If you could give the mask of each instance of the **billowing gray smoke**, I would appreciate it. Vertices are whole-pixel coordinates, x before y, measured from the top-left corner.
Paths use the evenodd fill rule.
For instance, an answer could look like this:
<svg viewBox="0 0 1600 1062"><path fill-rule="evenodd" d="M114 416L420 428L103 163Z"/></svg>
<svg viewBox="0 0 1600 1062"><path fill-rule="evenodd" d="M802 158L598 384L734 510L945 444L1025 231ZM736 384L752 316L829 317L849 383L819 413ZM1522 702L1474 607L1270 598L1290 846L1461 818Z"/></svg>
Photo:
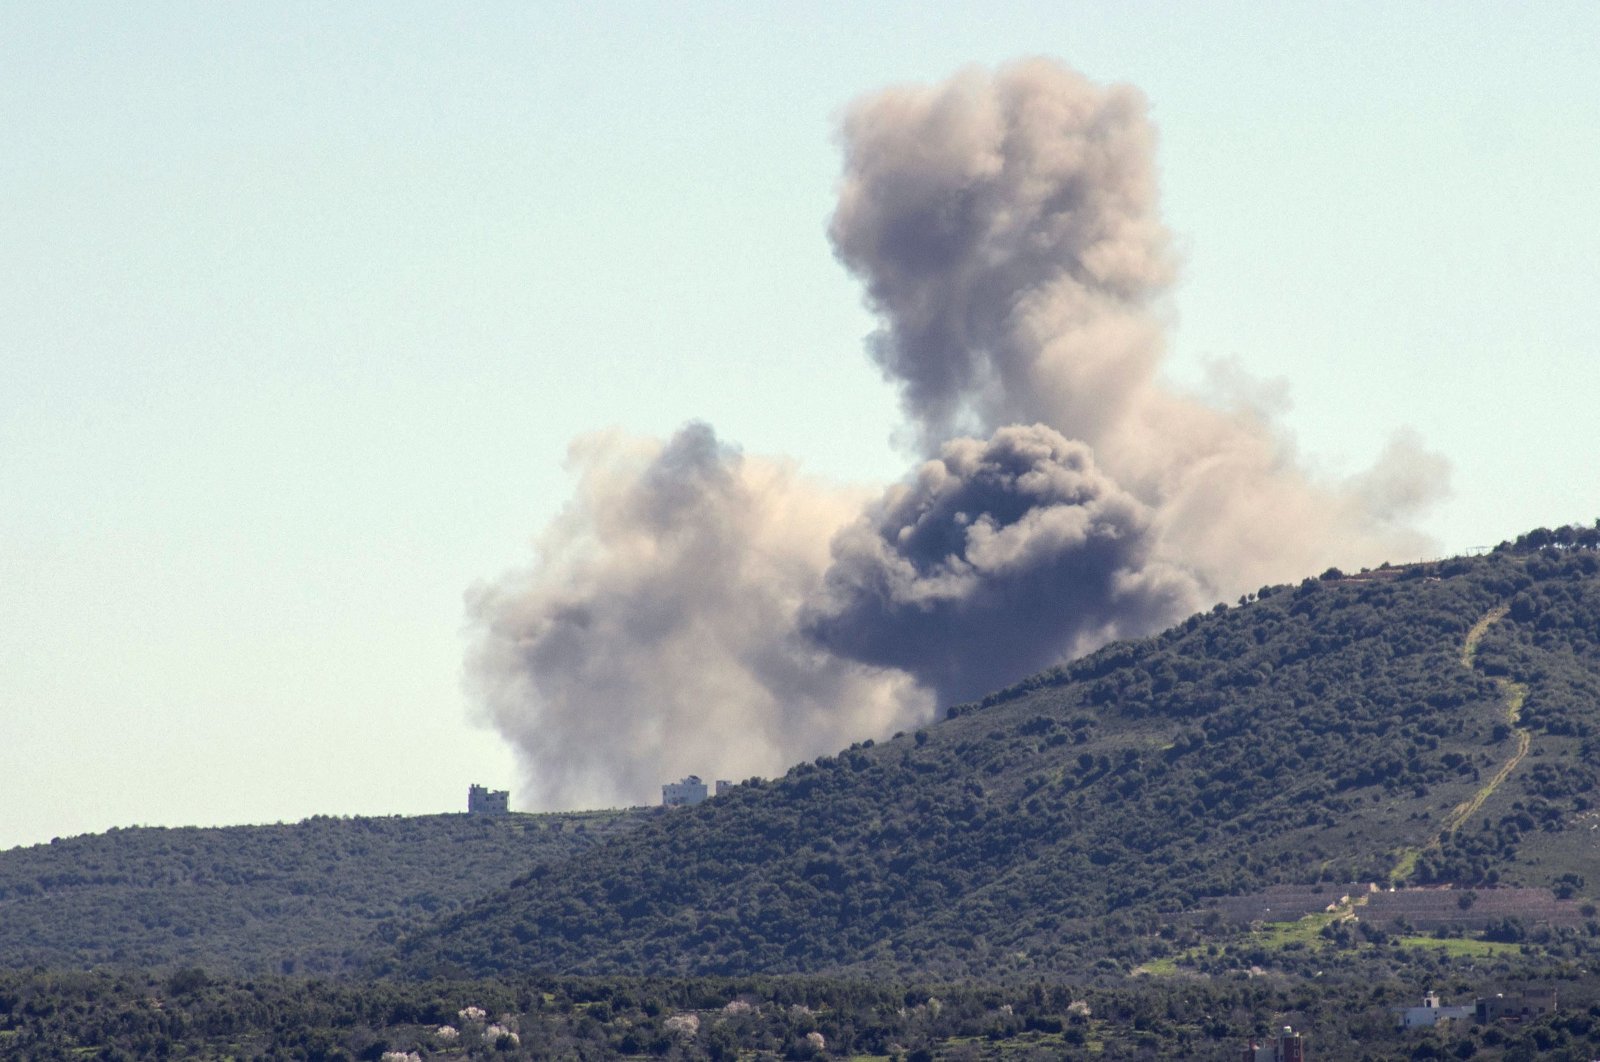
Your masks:
<svg viewBox="0 0 1600 1062"><path fill-rule="evenodd" d="M1095 468L1090 448L1042 425L1003 427L987 442L962 437L945 445L939 459L925 463L908 483L892 488L862 520L837 537L823 592L803 617L807 634L842 655L911 672L945 703L974 698L1051 663L1080 646L1095 646L1121 634L1144 633L1189 605L1197 592L1191 576L1154 561L1150 510Z"/></svg>
<svg viewBox="0 0 1600 1062"><path fill-rule="evenodd" d="M899 395L924 462L874 501L803 479L789 463L741 455L695 424L664 444L603 436L574 446L580 494L541 539L537 565L471 595L478 636L468 671L491 720L516 745L527 774L521 800L544 807L651 799L659 782L690 772L741 778L927 719L936 704L975 696L1115 637L1146 633L1214 601L1327 567L1415 556L1423 545L1401 522L1442 492L1448 468L1409 437L1396 438L1378 468L1344 483L1319 483L1299 466L1290 441L1244 383L1207 402L1162 384L1159 304L1175 272L1156 205L1151 131L1136 91L1099 88L1047 61L967 73L939 86L889 90L857 104L844 123L845 170L830 234L839 258L862 279L882 323L869 351Z"/></svg>
<svg viewBox="0 0 1600 1062"><path fill-rule="evenodd" d="M829 537L859 512L864 499L806 481L789 464L746 457L718 442L710 428L695 423L664 444L605 435L578 441L571 458L581 477L578 496L540 539L537 566L470 593L468 605L480 635L468 672L495 726L513 742L528 772L521 799L546 808L648 800L662 782L690 773L733 778L780 772L800 755L821 753L924 716L930 700L902 673L865 666L821 650L799 633L796 615L827 567Z"/></svg>
<svg viewBox="0 0 1600 1062"><path fill-rule="evenodd" d="M1318 484L1305 471L1247 382L1218 373L1219 401L1207 404L1161 383L1160 301L1175 271L1156 206L1151 132L1140 95L1128 88L1104 89L1041 59L989 74L971 70L940 86L894 89L859 102L844 121L845 171L830 232L838 257L863 280L883 323L869 346L928 454L948 450L953 432L989 435L1011 424L1042 424L1089 447L1102 477L1146 507L1136 549L1111 557L1122 581L1156 564L1164 611L1137 594L1094 600L1096 559L1056 558L1057 571L1078 571L1079 595L1106 635L1137 632L1223 597L1339 563L1415 555L1423 547L1399 522L1441 495L1448 469L1407 435L1390 444L1379 470L1344 484ZM862 632L859 620L881 614L882 586L896 584L892 573L925 564L870 515L837 543L839 566L813 624L831 647L859 659L883 661L897 631ZM938 606L945 622L968 601L976 614L995 613L992 584L979 579L969 595L946 596ZM1060 616L1056 654L1081 651L1097 623ZM991 640L970 643L972 656L1001 652L1020 632L1014 626L972 623ZM973 693L947 670L899 664L939 690ZM910 625L917 608L889 610ZM1085 550L1087 543L1062 543L1065 555ZM981 511L962 510L961 519L981 523ZM876 553L861 546L877 533ZM878 508L896 509L894 492Z"/></svg>
<svg viewBox="0 0 1600 1062"><path fill-rule="evenodd" d="M1173 277L1167 236L1155 209L1152 136L1141 95L1129 88L1100 89L1052 63L1035 61L990 74L969 70L941 87L892 89L857 104L844 121L845 171L830 234L840 259L865 281L870 302L885 320L870 349L888 379L900 385L903 404L929 453L957 432L988 433L1005 424L1045 422L1093 445L1126 414L1130 398L1152 377L1159 355L1160 329L1147 308Z"/></svg>

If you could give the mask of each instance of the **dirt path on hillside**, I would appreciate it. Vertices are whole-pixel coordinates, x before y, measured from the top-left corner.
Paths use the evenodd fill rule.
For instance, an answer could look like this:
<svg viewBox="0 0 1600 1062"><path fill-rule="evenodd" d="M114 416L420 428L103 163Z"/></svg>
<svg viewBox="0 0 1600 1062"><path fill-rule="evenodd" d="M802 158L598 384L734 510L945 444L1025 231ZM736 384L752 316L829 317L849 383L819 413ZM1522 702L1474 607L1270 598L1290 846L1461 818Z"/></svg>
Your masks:
<svg viewBox="0 0 1600 1062"><path fill-rule="evenodd" d="M1531 732L1519 726L1521 709L1526 700L1527 686L1503 677L1492 677L1493 681L1499 689L1507 714L1507 722L1517 739L1516 751L1472 798L1452 811L1440 833L1439 841L1456 830L1477 811L1520 763L1528 752L1531 744ZM1474 669L1477 646L1489 628L1508 614L1508 606L1501 605L1483 616L1469 632L1464 643L1461 657L1462 665Z"/></svg>
<svg viewBox="0 0 1600 1062"><path fill-rule="evenodd" d="M1511 774L1527 755L1531 744L1531 732L1519 726L1521 711L1528 691L1525 685L1503 677L1491 677L1500 692L1508 724L1516 738L1516 749L1491 778L1468 800L1456 806L1447 816L1435 838L1425 848L1405 850L1390 875L1391 882L1398 882L1410 876L1422 854L1441 847L1443 840L1461 828ZM1477 621L1466 635L1460 655L1460 663L1469 670L1475 668L1478 645L1489 629L1508 614L1509 606L1500 605L1488 612Z"/></svg>
<svg viewBox="0 0 1600 1062"><path fill-rule="evenodd" d="M1516 750L1471 798L1451 809L1437 833L1425 846L1403 849L1389 877L1392 885L1399 885L1412 875L1422 854L1440 848L1444 840L1463 826L1521 763L1531 746L1531 732L1519 726L1520 714L1527 695L1526 685L1501 677L1491 677L1499 690L1509 726L1516 738ZM1357 891L1339 898L1322 912L1312 913L1290 923L1274 923L1254 928L1251 939L1263 946L1284 947L1289 945L1321 947L1321 931L1330 925L1359 918L1359 909L1367 905L1371 892ZM1478 646L1488 630L1510 612L1504 604L1485 613L1467 632L1460 653L1460 665L1470 670L1475 669ZM1178 955L1143 964L1134 970L1135 974L1176 974L1180 962L1200 954L1202 948L1198 945Z"/></svg>

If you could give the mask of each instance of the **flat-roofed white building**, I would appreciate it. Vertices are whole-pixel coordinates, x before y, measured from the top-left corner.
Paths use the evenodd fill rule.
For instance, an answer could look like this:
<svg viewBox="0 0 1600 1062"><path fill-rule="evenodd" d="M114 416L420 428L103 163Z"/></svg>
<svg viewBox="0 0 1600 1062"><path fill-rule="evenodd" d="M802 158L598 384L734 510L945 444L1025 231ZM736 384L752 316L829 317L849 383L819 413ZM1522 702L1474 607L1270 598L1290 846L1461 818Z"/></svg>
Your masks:
<svg viewBox="0 0 1600 1062"><path fill-rule="evenodd" d="M678 782L664 784L662 788L664 806L672 807L697 805L708 798L708 789L704 782L696 775L689 775Z"/></svg>
<svg viewBox="0 0 1600 1062"><path fill-rule="evenodd" d="M1400 1029L1431 1027L1443 1021L1474 1017L1476 1008L1472 1006L1443 1006L1437 993L1430 991L1424 995L1420 1006L1395 1009L1397 1013L1397 1024Z"/></svg>

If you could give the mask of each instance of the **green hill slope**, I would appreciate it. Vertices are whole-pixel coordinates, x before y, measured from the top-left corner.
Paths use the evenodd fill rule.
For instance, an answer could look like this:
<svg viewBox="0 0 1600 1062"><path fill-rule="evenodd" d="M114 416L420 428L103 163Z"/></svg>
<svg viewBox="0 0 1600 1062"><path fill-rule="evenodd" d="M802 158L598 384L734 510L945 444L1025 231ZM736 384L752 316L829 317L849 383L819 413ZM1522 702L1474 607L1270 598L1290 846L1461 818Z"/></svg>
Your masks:
<svg viewBox="0 0 1600 1062"><path fill-rule="evenodd" d="M1195 617L1157 638L1117 645L960 710L922 731L800 765L775 782L753 781L700 807L654 818L629 837L545 867L404 943L389 968L421 974L519 969L573 973L736 974L757 971L845 971L986 977L1100 969L1109 974L1189 952L1204 941L1208 898L1246 895L1275 884L1400 881L1545 886L1581 896L1594 854L1595 733L1600 701L1600 556L1569 540L1566 548L1502 550L1492 555L1262 590L1257 599Z"/></svg>
<svg viewBox="0 0 1600 1062"><path fill-rule="evenodd" d="M631 813L598 812L497 818L456 815L347 819L319 817L292 825L209 828L133 828L0 852L0 967L121 965L148 966L200 965L215 972L339 971L370 951L375 937L387 937L507 884L538 862L563 860L638 821Z"/></svg>

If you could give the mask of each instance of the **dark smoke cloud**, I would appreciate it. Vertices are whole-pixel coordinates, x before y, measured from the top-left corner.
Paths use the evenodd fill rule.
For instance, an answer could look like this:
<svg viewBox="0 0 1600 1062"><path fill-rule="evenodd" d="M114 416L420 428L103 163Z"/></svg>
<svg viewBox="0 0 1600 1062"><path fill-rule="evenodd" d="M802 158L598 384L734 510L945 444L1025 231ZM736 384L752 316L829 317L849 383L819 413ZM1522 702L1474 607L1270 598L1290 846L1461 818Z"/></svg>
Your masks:
<svg viewBox="0 0 1600 1062"><path fill-rule="evenodd" d="M1162 382L1162 301L1175 269L1156 206L1152 131L1133 89L1098 87L1045 60L992 72L968 71L942 85L891 89L856 104L843 123L844 172L829 234L839 259L861 279L882 323L869 352L895 388L923 463L875 499L803 479L790 463L741 455L695 424L665 443L601 436L574 446L579 495L540 540L537 565L471 595L476 640L468 673L491 720L516 745L527 776L520 800L544 807L652 800L661 782L689 772L745 777L928 719L937 703L973 697L1115 637L1147 633L1215 601L1326 568L1417 556L1426 546L1403 522L1443 492L1449 468L1408 435L1396 438L1373 471L1336 483L1309 474L1279 421L1286 393L1220 365L1204 399Z"/></svg>
<svg viewBox="0 0 1600 1062"><path fill-rule="evenodd" d="M1155 544L1149 509L1095 468L1090 449L1042 425L1001 428L988 442L967 438L950 441L905 484L891 489L860 521L838 536L822 596L804 616L805 628L819 643L849 657L910 671L947 703L974 698L1054 662L1085 643L1095 645L1125 633L1143 633L1192 601L1197 591L1189 575L1151 561Z"/></svg>

